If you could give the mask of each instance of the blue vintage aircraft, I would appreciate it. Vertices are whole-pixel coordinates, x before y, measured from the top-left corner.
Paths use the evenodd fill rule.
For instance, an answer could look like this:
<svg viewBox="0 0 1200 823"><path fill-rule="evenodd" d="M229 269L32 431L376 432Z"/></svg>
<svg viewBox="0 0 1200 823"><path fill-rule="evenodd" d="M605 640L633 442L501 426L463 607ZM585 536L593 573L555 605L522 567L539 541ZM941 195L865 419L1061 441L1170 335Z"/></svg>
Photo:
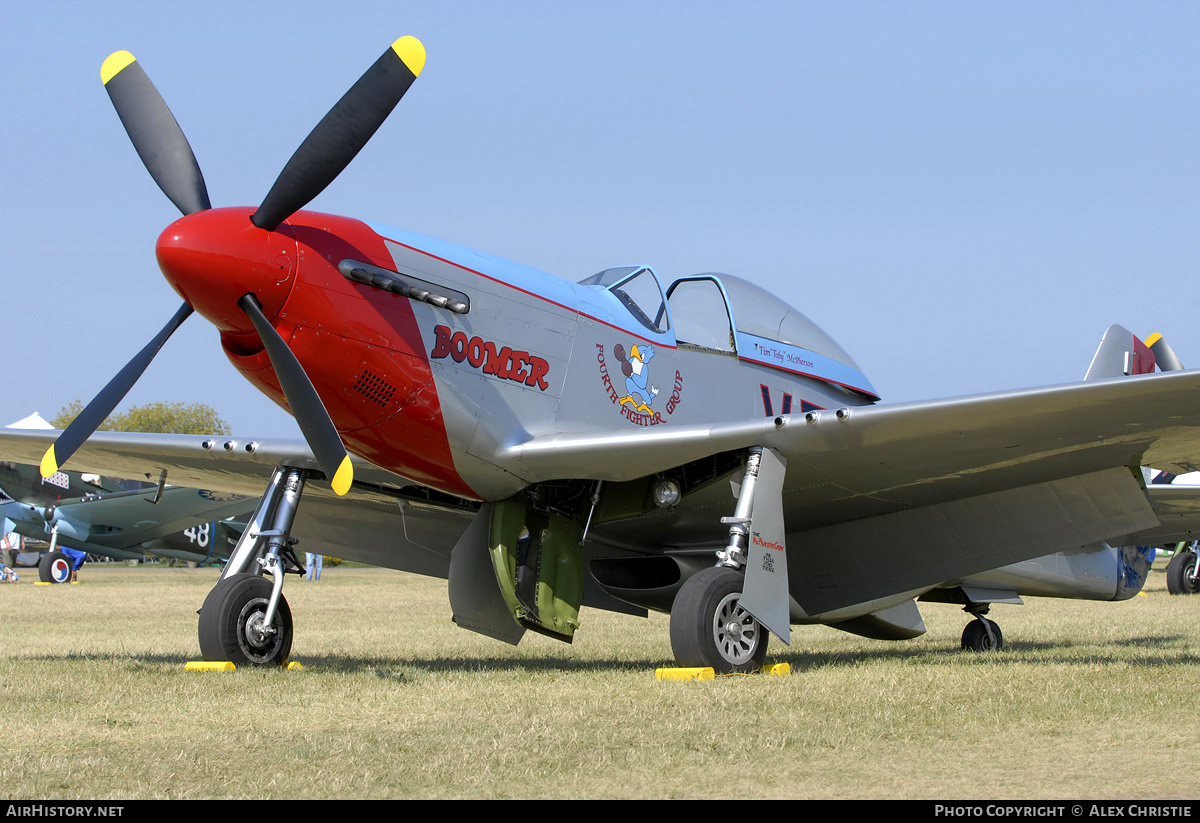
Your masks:
<svg viewBox="0 0 1200 823"><path fill-rule="evenodd" d="M848 353L803 314L751 282L728 274L702 273L664 280L651 265L617 265L573 282L477 251L383 225L303 210L355 156L421 72L426 54L417 39L398 39L330 111L297 150L260 206L213 209L198 164L177 123L132 55L118 51L102 67L102 80L145 166L184 216L161 232L156 249L160 269L184 302L166 326L59 436L4 431L0 451L53 473L67 460L76 468L134 477L168 470L173 483L243 494L261 493L259 506L200 613L200 650L209 659L278 665L291 651L293 622L282 589L285 572L297 568L291 546L444 578L458 625L515 643L527 629L569 641L579 625L581 605L638 614L669 610L672 648L678 664L744 672L763 662L769 632L789 641L791 624L819 623L875 637L910 637L923 631L916 599L956 600L979 616L964 645L998 645L983 599L1006 585L972 586L973 576L1036 558L1063 558L1048 573L1070 581L1075 556L1102 557L1105 596L1116 599L1141 586L1145 558L1118 548L1166 541L1140 466L1185 467L1200 459L1200 373L1144 374L963 398L885 405ZM94 433L176 327L195 310L217 327L225 354L250 383L296 415L307 443L259 438Z"/></svg>
<svg viewBox="0 0 1200 823"><path fill-rule="evenodd" d="M247 514L254 500L241 495L178 487L146 481L128 480L61 470L44 479L36 466L0 461L0 522L5 532L13 531L25 537L48 540L50 546L38 563L41 581L60 584L70 576L70 565L59 546L115 559L140 559L147 555L197 562L226 559L242 528L226 519Z"/></svg>

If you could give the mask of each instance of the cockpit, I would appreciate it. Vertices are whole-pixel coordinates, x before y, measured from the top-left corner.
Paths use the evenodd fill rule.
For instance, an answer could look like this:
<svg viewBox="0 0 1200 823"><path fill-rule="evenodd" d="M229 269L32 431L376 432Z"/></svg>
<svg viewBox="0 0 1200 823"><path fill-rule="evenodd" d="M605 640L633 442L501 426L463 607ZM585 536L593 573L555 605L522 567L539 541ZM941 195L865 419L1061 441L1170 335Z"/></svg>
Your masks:
<svg viewBox="0 0 1200 823"><path fill-rule="evenodd" d="M659 277L650 266L624 266L606 269L581 281L579 285L590 286L603 293L614 314L633 318L635 325L615 319L634 333L662 343L729 356L817 378L878 400L877 393L846 351L812 321L779 298L750 282L728 274L708 273L678 278L664 292Z"/></svg>
<svg viewBox="0 0 1200 823"><path fill-rule="evenodd" d="M623 266L606 269L581 281L579 285L588 285L602 287L619 301L633 318L647 330L657 334L669 332L671 325L658 275L649 266Z"/></svg>

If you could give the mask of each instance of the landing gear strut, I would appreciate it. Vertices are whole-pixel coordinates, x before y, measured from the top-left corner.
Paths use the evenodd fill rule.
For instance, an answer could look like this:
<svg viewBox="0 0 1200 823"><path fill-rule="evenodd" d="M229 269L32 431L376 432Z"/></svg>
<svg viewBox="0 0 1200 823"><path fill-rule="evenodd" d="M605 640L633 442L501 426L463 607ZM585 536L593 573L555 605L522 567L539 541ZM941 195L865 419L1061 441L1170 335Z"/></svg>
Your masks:
<svg viewBox="0 0 1200 823"><path fill-rule="evenodd" d="M284 573L303 573L292 547L295 542L290 533L306 477L306 470L280 467L275 471L255 513L238 542L219 580L207 597L199 613L199 642L204 659L210 661L230 661L238 665L280 666L285 664L292 646L293 626L290 609L282 593ZM263 577L264 572L273 576L270 582Z"/></svg>
<svg viewBox="0 0 1200 823"><path fill-rule="evenodd" d="M58 525L56 521L51 530L51 536L49 548L38 563L40 583L64 583L73 578L72 559L63 552L57 548L58 534Z"/></svg>
<svg viewBox="0 0 1200 823"><path fill-rule="evenodd" d="M701 571L688 578L680 589L671 608L670 637L677 664L681 667L710 667L719 673L744 673L756 671L764 664L770 633L769 629L740 604L746 587L751 532L756 492L764 451L757 446L749 451L734 516L722 518L721 522L729 527L729 543L725 549L717 553L718 565ZM787 642L788 617L787 612L786 557L781 550L778 555L778 579L770 582L775 588L766 592L782 604L779 622L771 628ZM779 470L769 472L763 500L768 503L782 493L782 463ZM782 541L782 510L778 514L778 540ZM768 514L762 514L765 529L773 526ZM773 565L777 558L768 556L764 560ZM760 527L756 525L753 532L757 540Z"/></svg>
<svg viewBox="0 0 1200 823"><path fill-rule="evenodd" d="M961 648L965 650L978 651L997 651L1003 648L1003 636L1000 628L997 623L986 618L988 610L988 603L981 604L971 603L963 609L975 617L964 629L961 641Z"/></svg>

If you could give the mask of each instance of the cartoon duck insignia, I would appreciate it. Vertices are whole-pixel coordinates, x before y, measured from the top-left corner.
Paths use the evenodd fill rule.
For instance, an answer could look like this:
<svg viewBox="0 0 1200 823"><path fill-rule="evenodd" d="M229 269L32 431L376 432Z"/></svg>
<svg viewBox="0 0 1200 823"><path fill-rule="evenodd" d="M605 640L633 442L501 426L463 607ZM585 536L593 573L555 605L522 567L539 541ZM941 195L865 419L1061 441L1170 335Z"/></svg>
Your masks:
<svg viewBox="0 0 1200 823"><path fill-rule="evenodd" d="M622 372L626 378L627 395L619 399L620 404L630 403L640 413L650 413L653 401L659 392L657 387L648 385L649 378L648 363L655 353L652 345L647 343L640 347L635 344L629 352L627 358L624 346L618 343L614 347L614 355L621 363Z"/></svg>

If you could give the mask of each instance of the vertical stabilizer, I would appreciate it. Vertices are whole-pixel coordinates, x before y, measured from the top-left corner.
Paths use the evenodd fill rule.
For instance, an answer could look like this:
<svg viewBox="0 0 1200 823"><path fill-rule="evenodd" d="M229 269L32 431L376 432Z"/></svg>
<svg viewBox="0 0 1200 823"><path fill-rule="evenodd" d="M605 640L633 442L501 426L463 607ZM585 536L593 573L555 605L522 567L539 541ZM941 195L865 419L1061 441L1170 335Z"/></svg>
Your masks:
<svg viewBox="0 0 1200 823"><path fill-rule="evenodd" d="M1107 329L1084 379L1091 380L1150 373L1155 370L1155 355L1148 346L1125 328L1114 324Z"/></svg>

